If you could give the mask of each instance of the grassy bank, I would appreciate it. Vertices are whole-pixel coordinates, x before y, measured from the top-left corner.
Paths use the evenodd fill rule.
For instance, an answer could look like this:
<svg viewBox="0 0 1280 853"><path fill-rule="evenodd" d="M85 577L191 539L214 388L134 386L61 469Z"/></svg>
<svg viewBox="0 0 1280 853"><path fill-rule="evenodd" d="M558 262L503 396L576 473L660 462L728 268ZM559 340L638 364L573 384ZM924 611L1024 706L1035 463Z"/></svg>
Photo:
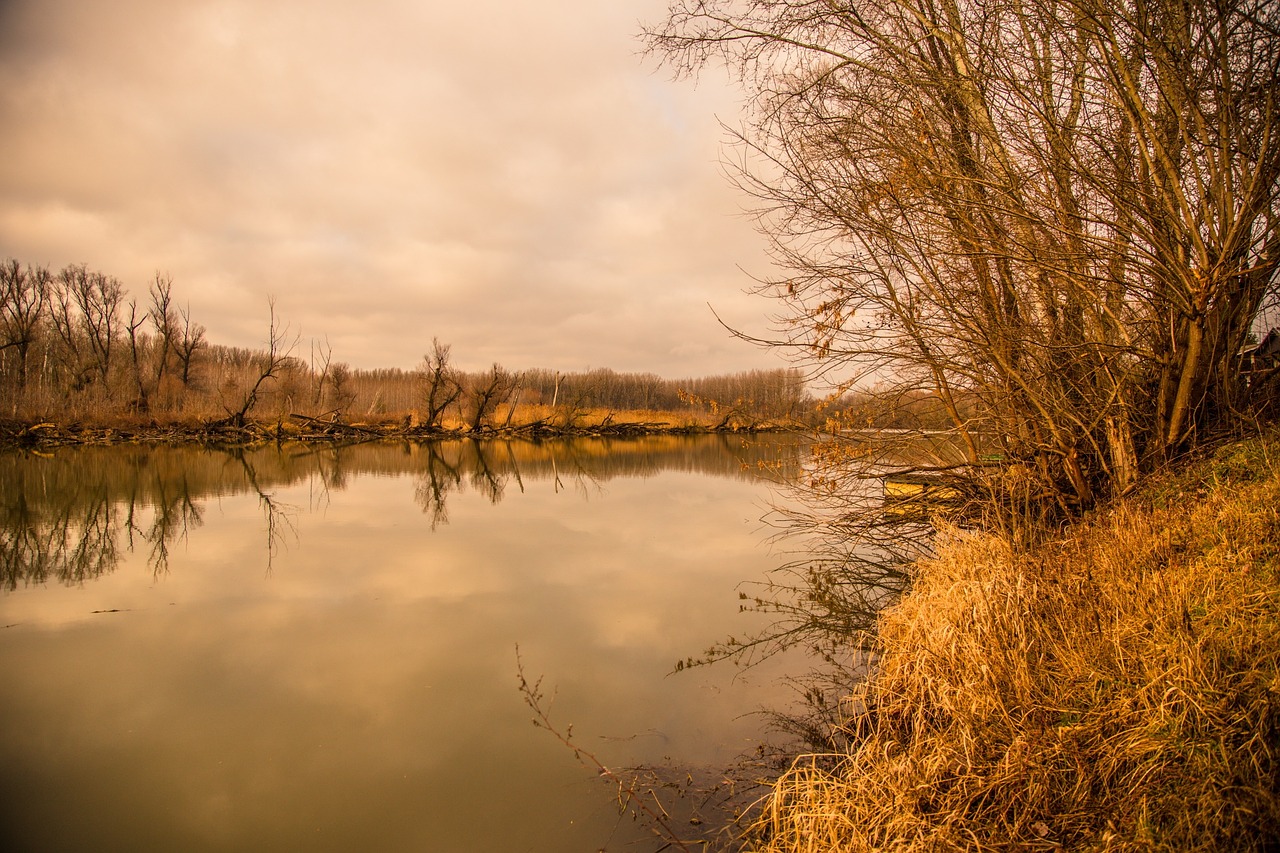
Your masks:
<svg viewBox="0 0 1280 853"><path fill-rule="evenodd" d="M1151 483L1142 493L1096 514L1032 553L1015 554L998 538L951 530L937 558L923 565L912 591L880 619L878 675L843 707L852 746L841 755L803 756L774 786L747 849L762 851L1106 850L1235 851L1280 849L1280 435L1231 446Z"/></svg>

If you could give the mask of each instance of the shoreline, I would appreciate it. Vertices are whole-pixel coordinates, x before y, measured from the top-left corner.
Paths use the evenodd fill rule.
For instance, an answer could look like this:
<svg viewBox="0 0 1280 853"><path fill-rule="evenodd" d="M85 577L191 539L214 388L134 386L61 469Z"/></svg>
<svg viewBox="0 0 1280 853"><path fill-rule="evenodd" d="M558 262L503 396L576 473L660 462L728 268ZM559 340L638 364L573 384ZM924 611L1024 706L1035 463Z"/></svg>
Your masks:
<svg viewBox="0 0 1280 853"><path fill-rule="evenodd" d="M151 421L137 424L117 425L76 421L65 425L50 421L0 420L0 449L45 449L53 447L150 443L175 445L250 446L272 443L345 444L378 441L424 442L460 439L518 439L535 440L592 437L631 437L664 435L753 434L785 431L786 427L778 424L727 425L711 426L660 421L612 421L576 426L555 425L542 421L496 427L487 425L475 430L465 427L431 427L398 421L353 422L327 421L305 415L293 414L279 420L247 420L239 425L229 418L196 423Z"/></svg>

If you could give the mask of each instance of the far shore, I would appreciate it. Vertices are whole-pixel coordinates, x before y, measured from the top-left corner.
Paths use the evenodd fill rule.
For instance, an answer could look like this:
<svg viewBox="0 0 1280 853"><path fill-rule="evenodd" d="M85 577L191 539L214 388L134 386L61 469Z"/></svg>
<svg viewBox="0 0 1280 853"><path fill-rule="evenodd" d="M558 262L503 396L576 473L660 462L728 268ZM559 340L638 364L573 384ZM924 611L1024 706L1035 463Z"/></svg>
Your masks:
<svg viewBox="0 0 1280 853"><path fill-rule="evenodd" d="M787 426L772 422L723 422L716 424L693 423L687 418L667 420L618 420L608 417L592 422L559 425L545 420L499 425L484 425L477 429L460 425L432 426L414 423L412 419L353 421L320 418L299 414L292 414L278 418L237 420L233 418L192 421L149 419L115 419L111 422L77 421L63 423L41 420L0 419L0 448L44 448L64 446L140 443L171 444L203 444L223 446L252 445L275 442L334 444L384 440L423 441L454 439L549 439L575 437L626 437L648 435L734 434L782 431Z"/></svg>

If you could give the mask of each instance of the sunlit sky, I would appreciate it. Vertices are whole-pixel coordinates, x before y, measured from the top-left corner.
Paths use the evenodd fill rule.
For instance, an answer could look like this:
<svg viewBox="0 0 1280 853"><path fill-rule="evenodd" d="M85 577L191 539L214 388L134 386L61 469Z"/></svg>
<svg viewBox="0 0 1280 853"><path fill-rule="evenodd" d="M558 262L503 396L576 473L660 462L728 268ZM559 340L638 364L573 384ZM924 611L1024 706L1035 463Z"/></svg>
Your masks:
<svg viewBox="0 0 1280 853"><path fill-rule="evenodd" d="M740 94L714 69L693 81L677 81L641 50L639 27L662 17L666 0L490 0L484 4L410 0L0 0L0 255L56 269L75 262L117 277L141 301L156 271L173 276L175 294L216 343L256 347L266 342L269 296L306 357L311 340L327 341L335 359L359 367L414 367L435 337L451 344L458 365L652 371L673 378L782 365L777 356L732 338L713 316L752 333L766 329L769 301L746 292L768 265L744 196L727 180L724 123L737 124Z"/></svg>

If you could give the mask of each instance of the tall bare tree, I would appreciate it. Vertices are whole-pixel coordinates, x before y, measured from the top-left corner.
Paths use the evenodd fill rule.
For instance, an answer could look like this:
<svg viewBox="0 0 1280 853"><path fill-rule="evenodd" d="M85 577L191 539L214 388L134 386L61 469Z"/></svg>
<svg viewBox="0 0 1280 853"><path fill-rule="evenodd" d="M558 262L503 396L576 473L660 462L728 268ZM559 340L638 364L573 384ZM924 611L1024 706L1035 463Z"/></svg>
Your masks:
<svg viewBox="0 0 1280 853"><path fill-rule="evenodd" d="M172 300L172 277L157 272L149 289L151 304L147 314L155 331L158 351L156 357L155 380L158 385L168 371L172 357L176 355L176 347L179 335L179 325L178 312Z"/></svg>
<svg viewBox="0 0 1280 853"><path fill-rule="evenodd" d="M12 349L16 352L18 364L17 390L21 391L27 385L29 353L39 334L42 317L48 301L52 278L47 268L26 266L25 270L15 258L0 264L0 351Z"/></svg>
<svg viewBox="0 0 1280 853"><path fill-rule="evenodd" d="M313 337L311 344L310 372L314 380L312 406L314 410L319 411L322 404L325 387L329 380L332 361L332 348L326 336L324 346L319 346Z"/></svg>
<svg viewBox="0 0 1280 853"><path fill-rule="evenodd" d="M450 406L456 402L462 393L462 386L456 371L450 363L451 346L433 338L431 352L424 355L421 371L424 379L423 403L426 409L426 425L430 427L439 427L444 414Z"/></svg>
<svg viewBox="0 0 1280 853"><path fill-rule="evenodd" d="M195 357L200 350L208 347L205 327L191 319L189 307L179 308L180 326L177 331L174 347L180 368L180 377L184 387L191 387Z"/></svg>
<svg viewBox="0 0 1280 853"><path fill-rule="evenodd" d="M60 371L70 375L70 387L75 390L82 389L90 380L93 368L86 363L75 305L70 290L64 285L63 274L59 274L51 288L49 302L49 317L56 344L53 349L55 362Z"/></svg>
<svg viewBox="0 0 1280 853"><path fill-rule="evenodd" d="M297 344L298 338L289 339L289 330L287 326L281 326L275 312L275 300L271 297L268 301L269 309L269 333L266 352L257 358L257 376L242 399L238 409L226 408L230 422L238 426L244 426L247 416L257 404L259 396L268 380L278 381L284 372L293 362L292 353Z"/></svg>
<svg viewBox="0 0 1280 853"><path fill-rule="evenodd" d="M147 380L144 376L144 353L146 346L146 341L140 330L150 317L150 312L144 310L140 312L136 300L131 299L128 304L129 314L126 325L134 387L136 393L132 407L136 412L150 412L150 402L147 387Z"/></svg>
<svg viewBox="0 0 1280 853"><path fill-rule="evenodd" d="M956 444L971 464L996 451L1034 480L1036 500L1069 515L1130 487L1143 472L1247 417L1248 406L1238 355L1265 301L1276 296L1280 250L1280 4L1268 0L914 0L675 0L664 23L648 32L649 45L682 73L723 60L746 86L753 106L739 135L744 158L739 182L759 200L761 222L782 272L759 288L782 302L780 342L797 347L835 387L930 388L952 422Z"/></svg>
<svg viewBox="0 0 1280 853"><path fill-rule="evenodd" d="M103 388L108 388L116 345L121 336L119 311L125 291L119 279L88 269L85 264L68 266L60 272L55 282L56 308L53 319L65 344L81 361L78 368L98 373ZM83 360L83 353L88 353L89 363Z"/></svg>

